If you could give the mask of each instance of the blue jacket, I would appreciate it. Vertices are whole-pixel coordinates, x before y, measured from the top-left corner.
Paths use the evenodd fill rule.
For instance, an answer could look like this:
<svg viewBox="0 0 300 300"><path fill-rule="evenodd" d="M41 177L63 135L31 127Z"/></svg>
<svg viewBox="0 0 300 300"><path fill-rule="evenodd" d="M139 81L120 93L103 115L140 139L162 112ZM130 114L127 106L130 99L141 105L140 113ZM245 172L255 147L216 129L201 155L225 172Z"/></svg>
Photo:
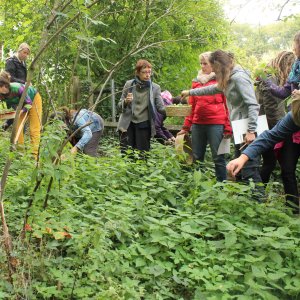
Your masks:
<svg viewBox="0 0 300 300"><path fill-rule="evenodd" d="M91 124L85 127L80 130L80 134L81 138L80 139L75 146L81 150L83 150L84 146L89 142L92 137L93 132L102 131L104 128L104 123L102 118L97 114L93 112L86 109L81 109L78 114L75 111L73 114L73 124L75 128L73 129L75 130L83 126L87 123L92 122ZM76 118L74 122L74 120L75 116Z"/></svg>
<svg viewBox="0 0 300 300"><path fill-rule="evenodd" d="M294 133L300 130L300 127L296 125L292 118L291 111L286 116L277 123L271 130L267 130L260 134L255 141L248 146L242 153L249 157L249 159L253 159L267 150L274 147L275 144L290 137Z"/></svg>

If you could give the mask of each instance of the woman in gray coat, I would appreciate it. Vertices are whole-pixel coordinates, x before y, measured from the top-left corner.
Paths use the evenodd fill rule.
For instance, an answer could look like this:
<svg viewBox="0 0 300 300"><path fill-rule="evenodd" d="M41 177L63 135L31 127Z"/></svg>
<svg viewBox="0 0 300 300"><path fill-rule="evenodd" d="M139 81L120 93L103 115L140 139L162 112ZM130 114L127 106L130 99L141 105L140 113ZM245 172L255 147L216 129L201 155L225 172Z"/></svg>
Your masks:
<svg viewBox="0 0 300 300"><path fill-rule="evenodd" d="M141 59L137 61L135 69L135 78L127 81L124 86L118 106L121 111L117 129L120 133L121 147L123 151L129 147L142 151L150 151L150 140L155 134L155 116L157 112L166 115L164 105L161 96L161 91L160 86L151 81L152 67L150 63L146 60Z"/></svg>
<svg viewBox="0 0 300 300"><path fill-rule="evenodd" d="M195 89L182 91L182 97L204 95L211 95L223 92L227 99L230 116L230 121L249 118L248 129L244 139L244 144L235 145L235 157L239 157L241 153L241 148L251 143L255 138L255 133L257 125L257 121L259 110L259 105L256 99L253 85L249 73L240 66L235 64L233 54L220 50L211 53L209 60L213 70L216 74L217 84ZM260 158L258 157L248 162L237 177L237 181L247 182L250 178L255 182L261 182L261 178L259 172L259 168ZM260 186L258 189L261 190Z"/></svg>

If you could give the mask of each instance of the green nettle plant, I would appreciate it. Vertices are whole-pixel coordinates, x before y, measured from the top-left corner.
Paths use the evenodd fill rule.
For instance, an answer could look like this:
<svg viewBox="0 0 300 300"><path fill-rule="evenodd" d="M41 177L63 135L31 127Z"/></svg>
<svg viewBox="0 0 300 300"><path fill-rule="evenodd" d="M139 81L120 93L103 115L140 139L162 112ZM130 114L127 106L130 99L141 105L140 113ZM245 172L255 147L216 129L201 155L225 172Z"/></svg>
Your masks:
<svg viewBox="0 0 300 300"><path fill-rule="evenodd" d="M212 168L197 170L193 167L183 165L174 152L173 148L154 143L147 161L141 161L132 154L122 157L114 139L106 137L101 144L102 157L96 158L80 155L74 158L65 150L66 159L55 166L50 158L55 156L64 134L59 122L46 126L42 140L40 165L37 169L28 157L19 155L13 160L5 194L7 220L14 243L15 271L13 285L8 279L5 252L0 248L0 299L9 299L206 299L299 299L300 291L299 271L300 267L299 232L300 222L284 204L283 196L274 195L271 183L269 197L265 203L257 203L251 199L251 185L239 185L233 182L216 183ZM0 165L9 145L3 142L0 147ZM25 228L24 239L20 234ZM41 182L37 190L35 184Z"/></svg>

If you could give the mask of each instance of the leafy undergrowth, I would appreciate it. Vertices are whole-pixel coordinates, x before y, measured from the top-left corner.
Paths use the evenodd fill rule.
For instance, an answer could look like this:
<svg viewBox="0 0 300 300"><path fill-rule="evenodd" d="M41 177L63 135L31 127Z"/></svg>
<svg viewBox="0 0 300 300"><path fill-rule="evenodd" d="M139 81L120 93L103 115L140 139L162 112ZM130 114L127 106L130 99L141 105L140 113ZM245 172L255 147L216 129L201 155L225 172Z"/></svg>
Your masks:
<svg viewBox="0 0 300 300"><path fill-rule="evenodd" d="M244 186L229 182L225 184L216 183L210 168L203 172L181 165L171 148L155 144L147 161L121 157L113 139L101 145L105 155L96 159L80 155L74 160L71 156L59 166L53 167L49 161L60 140L60 132L53 129L45 134L42 145L42 158L40 168L36 170L32 160L25 156L18 156L14 159L5 193L5 206L10 232L13 238L17 268L13 285L8 282L5 252L0 249L0 299L14 299L17 295L23 299L209 299L300 299L300 221L284 206L282 198L271 193L267 203L259 204L251 199L251 186ZM26 226L26 236L23 242L20 237L26 209L30 200L33 200ZM32 194L37 178L43 181L36 193ZM2 160L7 150L8 145L2 144L0 149ZM50 177L55 178L46 199Z"/></svg>

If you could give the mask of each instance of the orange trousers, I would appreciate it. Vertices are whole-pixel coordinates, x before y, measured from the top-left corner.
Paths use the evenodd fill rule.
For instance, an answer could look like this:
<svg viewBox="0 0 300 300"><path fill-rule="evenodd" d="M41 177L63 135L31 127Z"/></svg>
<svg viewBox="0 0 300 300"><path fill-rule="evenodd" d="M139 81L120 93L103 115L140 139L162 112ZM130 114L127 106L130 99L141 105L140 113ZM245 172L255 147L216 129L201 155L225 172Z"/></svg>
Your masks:
<svg viewBox="0 0 300 300"><path fill-rule="evenodd" d="M28 113L29 127L31 145L32 155L33 153L35 159L37 159L39 148L40 139L42 123L42 99L39 93L37 93L34 98L33 101L32 106ZM24 144L24 138L23 129L22 129L18 139L18 144ZM18 121L18 124L17 131L26 115L25 113L21 113L20 117Z"/></svg>

